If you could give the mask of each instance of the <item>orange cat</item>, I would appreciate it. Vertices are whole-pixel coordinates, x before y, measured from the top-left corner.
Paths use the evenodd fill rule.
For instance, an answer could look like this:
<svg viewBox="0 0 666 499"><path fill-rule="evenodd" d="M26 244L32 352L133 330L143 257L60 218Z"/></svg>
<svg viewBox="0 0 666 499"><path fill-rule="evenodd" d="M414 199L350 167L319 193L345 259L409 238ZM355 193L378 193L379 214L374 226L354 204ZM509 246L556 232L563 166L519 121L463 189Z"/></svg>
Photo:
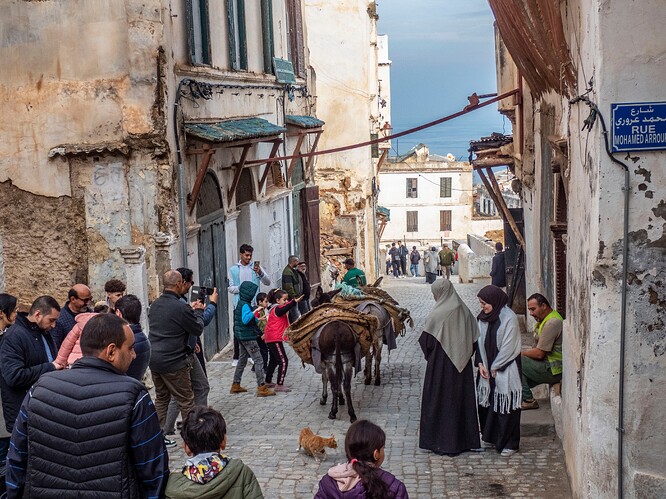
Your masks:
<svg viewBox="0 0 666 499"><path fill-rule="evenodd" d="M337 442L333 436L326 438L316 435L308 427L301 430L299 438L299 446L297 449L298 452L302 447L306 454L312 456L318 461L326 457L325 446L336 450L337 446Z"/></svg>

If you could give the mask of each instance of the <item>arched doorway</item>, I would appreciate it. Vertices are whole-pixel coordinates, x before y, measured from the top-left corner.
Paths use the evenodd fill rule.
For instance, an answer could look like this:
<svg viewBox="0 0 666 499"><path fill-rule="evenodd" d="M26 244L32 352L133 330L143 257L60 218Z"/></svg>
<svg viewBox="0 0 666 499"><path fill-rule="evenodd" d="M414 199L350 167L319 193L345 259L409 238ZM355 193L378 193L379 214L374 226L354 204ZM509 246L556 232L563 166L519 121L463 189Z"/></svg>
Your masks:
<svg viewBox="0 0 666 499"><path fill-rule="evenodd" d="M217 287L219 296L215 319L205 328L203 340L205 358L210 359L229 342L228 298L226 287L227 268L226 263L226 249L224 215L222 196L219 183L214 173L208 171L204 179L197 202L197 221L201 226L198 239L199 249L199 284L209 287Z"/></svg>

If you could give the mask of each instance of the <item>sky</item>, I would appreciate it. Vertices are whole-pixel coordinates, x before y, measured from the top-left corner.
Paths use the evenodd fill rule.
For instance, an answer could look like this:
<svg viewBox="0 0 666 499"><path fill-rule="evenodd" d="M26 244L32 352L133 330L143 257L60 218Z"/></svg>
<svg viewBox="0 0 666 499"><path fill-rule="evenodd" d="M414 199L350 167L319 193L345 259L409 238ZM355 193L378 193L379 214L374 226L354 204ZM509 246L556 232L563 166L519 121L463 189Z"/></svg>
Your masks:
<svg viewBox="0 0 666 499"><path fill-rule="evenodd" d="M459 111L468 103L467 97L476 91L478 95L497 92L495 67L493 17L487 0L379 0L378 5L379 22L378 33L388 35L389 57L391 61L391 96L393 133L399 132ZM391 155L402 154L418 143L425 143L432 153L444 155L451 153L459 159L467 160L469 141L497 132L511 134L511 122L498 114L496 104L492 105L446 123L394 140Z"/></svg>

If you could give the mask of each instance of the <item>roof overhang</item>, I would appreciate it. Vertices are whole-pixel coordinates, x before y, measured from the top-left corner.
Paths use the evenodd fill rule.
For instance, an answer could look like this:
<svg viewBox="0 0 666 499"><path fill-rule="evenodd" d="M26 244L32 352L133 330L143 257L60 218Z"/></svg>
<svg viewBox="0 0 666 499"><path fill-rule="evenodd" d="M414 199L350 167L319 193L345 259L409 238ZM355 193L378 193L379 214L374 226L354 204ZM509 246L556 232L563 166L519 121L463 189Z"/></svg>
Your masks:
<svg viewBox="0 0 666 499"><path fill-rule="evenodd" d="M243 119L214 122L187 122L184 127L186 136L219 147L225 147L247 143L270 141L277 139L283 133L287 131L286 128L276 125L264 119L255 117Z"/></svg>

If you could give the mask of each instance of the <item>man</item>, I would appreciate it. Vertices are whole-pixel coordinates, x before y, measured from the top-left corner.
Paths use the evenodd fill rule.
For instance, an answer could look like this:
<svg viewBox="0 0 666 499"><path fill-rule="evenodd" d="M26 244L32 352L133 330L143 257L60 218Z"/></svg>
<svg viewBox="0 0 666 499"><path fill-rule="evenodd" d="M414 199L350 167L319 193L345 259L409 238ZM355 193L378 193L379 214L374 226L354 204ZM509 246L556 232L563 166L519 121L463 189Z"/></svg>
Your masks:
<svg viewBox="0 0 666 499"><path fill-rule="evenodd" d="M169 270L164 274L163 281L164 290L161 296L154 301L149 310L149 338L152 350L149 364L156 393L156 409L161 428L165 426L169 401L172 397L176 400L183 419L195 404L190 372L194 366L188 341L191 335L200 336L203 332L203 312L204 304L195 301L191 306L180 299L185 287L182 275L176 270ZM168 445L175 445L174 441L167 441Z"/></svg>
<svg viewBox="0 0 666 499"><path fill-rule="evenodd" d="M261 282L266 286L271 286L271 280L267 273L261 265L259 261L252 262L253 252L253 247L248 244L242 244L239 249L240 257L239 262L230 268L228 272L228 291L232 296L232 303L234 310L239 300L239 289L241 284L246 281L250 281L257 285L257 293ZM239 354L239 345L238 341L234 336L234 348L232 366L234 367L238 364Z"/></svg>
<svg viewBox="0 0 666 499"><path fill-rule="evenodd" d="M400 274L400 254L399 247L397 247L395 242L391 244L391 249L389 250L389 254L391 258L392 269L394 278L398 278Z"/></svg>
<svg viewBox="0 0 666 499"><path fill-rule="evenodd" d="M121 281L117 279L111 279L105 283L104 289L106 293L106 302L112 312L115 310L115 303L125 294L126 290L126 285Z"/></svg>
<svg viewBox="0 0 666 499"><path fill-rule="evenodd" d="M134 335L126 321L112 314L99 314L88 321L81 336L80 344L83 355L70 369L46 374L33 386L24 401L14 429L8 460L8 498L53 497L97 498L104 496L122 498L161 497L168 478L168 457L152 401L141 382L124 375L134 358Z"/></svg>
<svg viewBox="0 0 666 499"><path fill-rule="evenodd" d="M554 384L561 381L562 373L562 340L563 318L558 312L552 309L547 299L537 292L529 297L527 302L529 313L537 322L535 335L536 347L522 351L522 410L538 409L539 405L532 393L531 388L540 384Z"/></svg>
<svg viewBox="0 0 666 499"><path fill-rule="evenodd" d="M497 242L495 246L496 250L496 254L493 256L492 263L492 268L490 274L492 284L503 289L506 287L505 254L503 250L503 246L501 242Z"/></svg>
<svg viewBox="0 0 666 499"><path fill-rule="evenodd" d="M450 280L451 272L451 268L454 263L455 254L449 249L447 242L442 245L442 249L439 253L439 262L441 267L442 273L445 277L445 278Z"/></svg>
<svg viewBox="0 0 666 499"><path fill-rule="evenodd" d="M64 369L63 365L54 362L57 356L57 349L49 332L54 326L60 314L60 306L52 296L41 296L34 301L28 314L19 313L14 324L10 326L4 335L0 351L0 388L2 395L2 405L7 431L11 433L22 403L29 389L43 374L56 370Z"/></svg>
<svg viewBox="0 0 666 499"><path fill-rule="evenodd" d="M355 263L352 258L348 258L344 261L344 265L347 270L342 281L344 283L356 288L367 285L366 277L363 271L355 267Z"/></svg>
<svg viewBox="0 0 666 499"><path fill-rule="evenodd" d="M208 396L210 389L205 367L205 360L201 340L201 336L190 336L189 340L189 345L190 351L188 355L192 366L190 373L190 378L194 395L195 405L199 405L208 406ZM165 435L175 434L175 427L178 411L178 406L174 398L171 398L168 408L166 422L164 428ZM203 319L204 327L211 323L215 316L217 308L217 303L219 296L215 287L213 294L209 296L209 303L205 308L203 312ZM187 298L193 283L193 270L182 267L176 270L182 275L184 282L184 288L182 296L179 298L185 303L189 303Z"/></svg>
<svg viewBox="0 0 666 499"><path fill-rule="evenodd" d="M421 256L415 245L410 254L410 272L412 277L419 277L418 272L418 267L421 257Z"/></svg>
<svg viewBox="0 0 666 499"><path fill-rule="evenodd" d="M299 262L299 257L291 254L288 259L288 264L284 269L282 275L282 289L287 292L289 299L295 299L303 294L303 283L296 269ZM300 317L300 313L298 307L292 307L288 313L290 323L292 323Z"/></svg>
<svg viewBox="0 0 666 499"><path fill-rule="evenodd" d="M399 243L399 247L400 263L402 275L402 278L406 278L407 274L407 258L409 254L409 251L405 244Z"/></svg>
<svg viewBox="0 0 666 499"><path fill-rule="evenodd" d="M81 284L76 284L69 290L67 303L61 309L59 318L51 332L51 335L57 349L59 349L66 336L74 326L76 322L75 316L81 313L90 312L90 304L92 300L92 293L88 286Z"/></svg>
<svg viewBox="0 0 666 499"><path fill-rule="evenodd" d="M146 334L142 330L140 321L142 310L142 305L137 296L129 294L121 297L115 303L115 314L129 323L130 328L134 335L134 344L135 358L132 362L127 370L127 375L142 382L148 366L151 352L150 342Z"/></svg>
<svg viewBox="0 0 666 499"><path fill-rule="evenodd" d="M298 263L298 264L296 269L301 279L302 283L303 299L298 303L298 307L301 314L302 315L306 313L312 309L310 302L311 286L309 280L307 276L307 263L302 261Z"/></svg>

